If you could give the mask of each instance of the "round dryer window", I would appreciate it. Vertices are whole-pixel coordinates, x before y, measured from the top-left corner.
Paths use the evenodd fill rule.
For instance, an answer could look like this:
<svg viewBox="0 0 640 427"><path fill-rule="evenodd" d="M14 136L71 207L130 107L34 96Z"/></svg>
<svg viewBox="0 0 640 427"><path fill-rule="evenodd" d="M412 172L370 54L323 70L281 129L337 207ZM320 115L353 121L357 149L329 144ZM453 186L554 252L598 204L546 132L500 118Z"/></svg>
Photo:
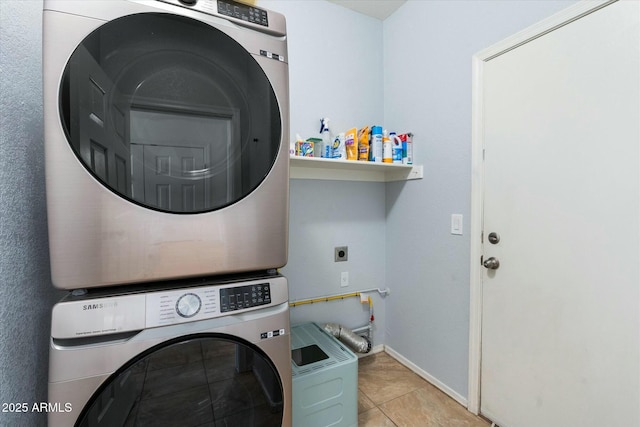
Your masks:
<svg viewBox="0 0 640 427"><path fill-rule="evenodd" d="M98 180L118 195L145 207L172 213L199 213L219 209L242 199L259 186L275 163L281 139L281 119L276 96L266 75L254 58L237 42L218 29L197 20L169 14L136 14L110 21L87 36L70 57L62 79L59 100L63 127L71 147L86 169Z"/></svg>

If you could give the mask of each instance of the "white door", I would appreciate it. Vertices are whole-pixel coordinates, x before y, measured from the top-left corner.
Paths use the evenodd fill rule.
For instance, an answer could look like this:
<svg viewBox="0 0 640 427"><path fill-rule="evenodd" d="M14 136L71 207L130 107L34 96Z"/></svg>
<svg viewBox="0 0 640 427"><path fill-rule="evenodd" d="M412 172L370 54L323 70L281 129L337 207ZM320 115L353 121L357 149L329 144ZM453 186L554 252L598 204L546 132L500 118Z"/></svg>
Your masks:
<svg viewBox="0 0 640 427"><path fill-rule="evenodd" d="M563 427L640 426L640 103L640 2L622 1L606 6L485 62L483 70L484 181L483 258L485 265L482 282L481 412L502 427ZM495 231L500 240L493 245L488 238Z"/></svg>

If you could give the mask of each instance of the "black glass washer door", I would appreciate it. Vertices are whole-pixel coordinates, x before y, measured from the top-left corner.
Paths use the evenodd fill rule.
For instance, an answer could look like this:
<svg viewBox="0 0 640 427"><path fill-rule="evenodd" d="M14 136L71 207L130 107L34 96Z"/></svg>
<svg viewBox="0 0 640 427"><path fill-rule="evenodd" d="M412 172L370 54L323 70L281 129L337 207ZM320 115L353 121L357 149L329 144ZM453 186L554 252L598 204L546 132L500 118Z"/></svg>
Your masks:
<svg viewBox="0 0 640 427"><path fill-rule="evenodd" d="M60 107L62 124L71 147L86 169L111 191L144 207L172 213L200 213L216 210L234 203L251 193L267 176L277 156L282 134L280 113L275 94L267 77L252 55L225 33L200 21L175 15L146 13L123 17L106 23L87 36L72 54L64 72L60 90Z"/></svg>
<svg viewBox="0 0 640 427"><path fill-rule="evenodd" d="M207 426L262 427L281 427L283 416L282 385L273 365L263 353L249 344L223 336L205 336L189 338L160 346L136 359L108 379L100 389L91 399L76 423L76 427L107 426L111 427L128 426L170 426L193 427Z"/></svg>

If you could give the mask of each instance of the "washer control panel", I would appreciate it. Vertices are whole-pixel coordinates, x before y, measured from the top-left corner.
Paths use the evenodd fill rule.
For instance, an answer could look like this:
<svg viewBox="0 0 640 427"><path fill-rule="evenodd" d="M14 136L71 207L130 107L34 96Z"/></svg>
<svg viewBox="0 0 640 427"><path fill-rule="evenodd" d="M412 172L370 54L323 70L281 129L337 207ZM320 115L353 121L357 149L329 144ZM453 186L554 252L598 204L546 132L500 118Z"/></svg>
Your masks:
<svg viewBox="0 0 640 427"><path fill-rule="evenodd" d="M263 283L220 289L220 309L223 313L227 312L264 305L272 303L271 302L270 284L268 283Z"/></svg>
<svg viewBox="0 0 640 427"><path fill-rule="evenodd" d="M146 315L146 326L149 327L167 325L215 317L220 313L219 296L219 287L201 287L203 288L180 289L168 291L150 293L146 295L146 305L145 309Z"/></svg>
<svg viewBox="0 0 640 427"><path fill-rule="evenodd" d="M259 310L264 308L288 303L288 288L286 278L279 276L267 278L161 290L146 292L134 292L98 297L83 296L75 297L70 295L64 300L54 306L52 314L52 337L58 339L85 337L143 330L143 329L205 320ZM279 335L272 331L272 336Z"/></svg>
<svg viewBox="0 0 640 427"><path fill-rule="evenodd" d="M200 298L197 294L193 293L186 293L178 298L178 300L176 303L175 308L178 315L184 318L189 318L195 316L200 310L202 306L202 302Z"/></svg>
<svg viewBox="0 0 640 427"><path fill-rule="evenodd" d="M146 327L154 327L207 319L229 314L234 312L251 310L263 306L281 302L282 296L274 302L272 283L268 281L255 281L234 284L170 290L150 293L146 295L145 314Z"/></svg>

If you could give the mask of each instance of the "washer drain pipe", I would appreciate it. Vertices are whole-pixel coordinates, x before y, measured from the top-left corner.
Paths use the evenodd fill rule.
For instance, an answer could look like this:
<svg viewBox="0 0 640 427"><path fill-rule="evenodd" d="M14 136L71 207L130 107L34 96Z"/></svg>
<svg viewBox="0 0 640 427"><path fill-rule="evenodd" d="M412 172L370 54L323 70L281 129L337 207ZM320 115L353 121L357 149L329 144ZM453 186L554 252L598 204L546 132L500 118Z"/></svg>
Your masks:
<svg viewBox="0 0 640 427"><path fill-rule="evenodd" d="M351 330L335 323L328 323L324 325L324 330L338 339L359 353L366 353L370 352L372 347L371 342L367 338L358 335Z"/></svg>

